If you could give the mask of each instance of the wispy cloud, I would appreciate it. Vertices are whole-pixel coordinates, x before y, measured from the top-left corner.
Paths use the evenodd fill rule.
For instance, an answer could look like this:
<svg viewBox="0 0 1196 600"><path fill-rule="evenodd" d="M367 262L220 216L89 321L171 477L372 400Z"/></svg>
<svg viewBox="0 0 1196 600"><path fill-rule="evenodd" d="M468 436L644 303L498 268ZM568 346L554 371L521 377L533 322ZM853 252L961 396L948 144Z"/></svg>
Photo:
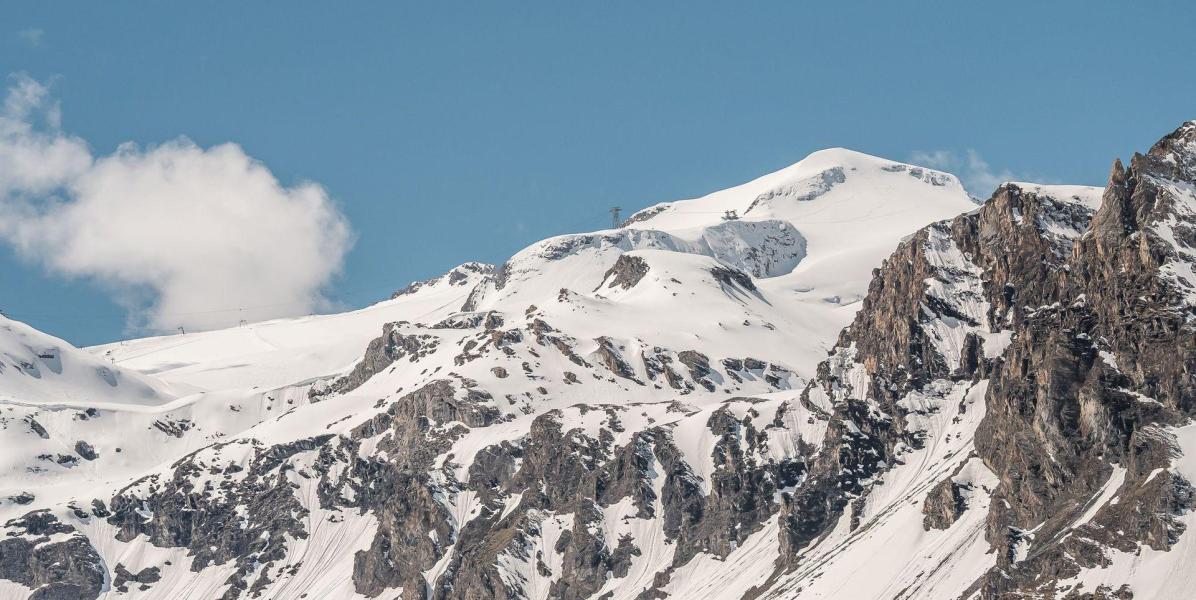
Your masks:
<svg viewBox="0 0 1196 600"><path fill-rule="evenodd" d="M924 151L916 151L911 154L909 161L914 164L952 173L958 177L971 196L981 199L987 199L1000 184L1019 179L1008 169L995 169L975 150L969 149L962 153L946 150Z"/></svg>
<svg viewBox="0 0 1196 600"><path fill-rule="evenodd" d="M42 47L45 42L45 31L40 28L31 28L18 31L16 35L21 42L33 47Z"/></svg>
<svg viewBox="0 0 1196 600"><path fill-rule="evenodd" d="M23 256L65 276L89 278L101 284L130 309L132 328L155 330L214 327L238 323L239 319L255 320L308 313L327 304L321 290L339 270L352 239L348 223L321 186L310 182L286 187L265 167L232 142L204 149L184 138L145 148L127 142L110 155L94 155L84 140L62 131L58 104L43 84L24 75L13 76L0 115L0 238L14 246Z"/></svg>

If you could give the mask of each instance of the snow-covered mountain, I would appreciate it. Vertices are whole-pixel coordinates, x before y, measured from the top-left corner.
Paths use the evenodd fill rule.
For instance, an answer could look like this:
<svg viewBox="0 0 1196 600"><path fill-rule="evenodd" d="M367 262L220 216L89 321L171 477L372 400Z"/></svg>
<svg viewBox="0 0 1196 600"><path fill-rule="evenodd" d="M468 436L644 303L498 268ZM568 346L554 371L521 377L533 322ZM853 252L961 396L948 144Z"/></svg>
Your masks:
<svg viewBox="0 0 1196 600"><path fill-rule="evenodd" d="M121 367L74 347L70 344L0 315L0 375L0 401L13 404L82 406L133 405L159 406L175 398L179 392L155 378Z"/></svg>
<svg viewBox="0 0 1196 600"><path fill-rule="evenodd" d="M1165 573L1186 563L1191 496L1187 416L1193 410L1192 233L1196 210L1196 126L1187 125L1115 175L1106 191L1076 186L1005 185L979 210L952 175L839 149L817 152L795 165L732 189L640 210L618 229L560 236L531 245L500 266L468 263L362 310L117 343L81 351L15 322L0 327L0 508L0 598L786 598L943 598L1090 594L1164 598L1188 583Z"/></svg>

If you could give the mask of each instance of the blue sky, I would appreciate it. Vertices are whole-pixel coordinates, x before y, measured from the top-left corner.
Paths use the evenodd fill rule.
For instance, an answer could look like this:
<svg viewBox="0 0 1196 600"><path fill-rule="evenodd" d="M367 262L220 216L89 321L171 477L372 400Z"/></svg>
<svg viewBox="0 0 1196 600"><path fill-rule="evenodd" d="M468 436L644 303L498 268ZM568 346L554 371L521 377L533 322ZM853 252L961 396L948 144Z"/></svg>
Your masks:
<svg viewBox="0 0 1196 600"><path fill-rule="evenodd" d="M148 149L184 136L202 149L233 141L287 187L316 181L348 221L353 244L325 293L335 306L360 307L415 279L427 278L467 260L499 262L529 243L554 234L605 227L611 204L630 210L724 188L791 164L817 148L842 146L894 159L931 156L964 167L963 177L979 186L1000 177L1102 185L1112 160L1141 150L1185 120L1196 118L1196 67L1190 43L1196 12L1189 3L1155 3L1149 9L1123 3L850 3L303 3L2 3L0 7L0 73L11 87L20 72L43 85L61 109L61 129L100 158L130 140ZM47 268L43 259L0 243L0 310L82 346L132 335L128 307L155 300L97 277Z"/></svg>

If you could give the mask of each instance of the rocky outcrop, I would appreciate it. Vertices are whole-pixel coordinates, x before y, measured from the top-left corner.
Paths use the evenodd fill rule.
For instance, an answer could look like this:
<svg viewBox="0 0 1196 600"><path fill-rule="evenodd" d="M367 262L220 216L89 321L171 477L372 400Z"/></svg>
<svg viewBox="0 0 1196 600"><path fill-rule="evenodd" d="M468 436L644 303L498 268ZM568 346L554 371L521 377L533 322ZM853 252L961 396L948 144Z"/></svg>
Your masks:
<svg viewBox="0 0 1196 600"><path fill-rule="evenodd" d="M487 276L493 275L495 271L495 265L475 262L468 262L453 268L443 275L424 281L414 282L392 294L391 299L413 294L425 288L443 283L453 286L461 286L472 280L479 280Z"/></svg>
<svg viewBox="0 0 1196 600"><path fill-rule="evenodd" d="M439 338L426 334L404 334L401 330L405 323L388 323L383 328L382 335L370 342L362 359L357 363L349 374L339 378L324 388L313 388L309 395L314 398L326 395L347 393L359 387L372 377L398 361L405 359L413 363L436 350L439 344Z"/></svg>
<svg viewBox="0 0 1196 600"><path fill-rule="evenodd" d="M620 225L625 227L634 223L646 221L660 214L670 208L670 205L666 203L650 207L639 211L635 213Z"/></svg>
<svg viewBox="0 0 1196 600"><path fill-rule="evenodd" d="M725 291L744 291L756 293L757 289L750 276L743 272L733 268L725 267L713 267L710 272L715 281L719 283Z"/></svg>
<svg viewBox="0 0 1196 600"><path fill-rule="evenodd" d="M607 337L603 336L596 339L598 347L591 356L598 363L602 365L613 374L641 385L644 383L638 378L634 368L623 358L623 352L618 343Z"/></svg>
<svg viewBox="0 0 1196 600"><path fill-rule="evenodd" d="M148 567L135 573L130 572L124 565L118 563L114 569L114 578L112 584L115 590L126 594L131 588L141 591L145 591L151 589L151 585L161 580L160 569L157 567Z"/></svg>
<svg viewBox="0 0 1196 600"><path fill-rule="evenodd" d="M825 445L787 509L786 547L793 558L821 536L844 514L857 527L876 477L900 463L905 449L922 447L927 438L915 403L956 385L985 380L985 414L975 433L975 453L999 480L989 502L986 536L996 556L995 566L968 591L984 598L1038 597L1081 570L1106 564L1111 550L1132 551L1141 545L1165 551L1183 532L1175 517L1192 508L1191 485L1169 470L1176 446L1165 430L1192 417L1196 393L1196 333L1186 273L1192 258L1181 241L1196 207L1190 165L1196 164L1196 128L1189 123L1125 167L1116 163L1102 201L1054 196L1044 189L1006 184L978 211L925 229L906 241L876 273L861 310L804 396L830 399L834 408ZM967 508L968 487L948 477L924 496L925 528L949 528ZM1102 491L1117 492L1118 503L1102 505ZM1080 526L1084 535L1065 535Z"/></svg>
<svg viewBox="0 0 1196 600"><path fill-rule="evenodd" d="M92 461L96 460L99 456L93 447L85 441L81 440L76 442L74 448L76 453L85 460Z"/></svg>
<svg viewBox="0 0 1196 600"><path fill-rule="evenodd" d="M111 515L106 520L116 528L118 540L129 542L143 535L155 546L186 548L193 558L192 571L199 571L211 565L233 562L237 567L227 581L229 587L223 598L234 598L246 591L253 592L246 578L262 565L272 565L286 557L286 539L304 539L308 534L303 521L309 511L294 494L295 478L310 479L315 474L294 470L294 460L297 455L314 451L332 439L330 435L267 447L247 441L209 446L176 462L169 471L144 477L123 489L109 501ZM254 580L253 585L259 588L271 581L268 576ZM231 457L245 457L243 464Z"/></svg>
<svg viewBox="0 0 1196 600"><path fill-rule="evenodd" d="M931 170L920 167L902 164L894 164L882 169L888 172L903 172L916 179L921 180L934 186L945 186L952 181L954 177L945 173Z"/></svg>
<svg viewBox="0 0 1196 600"><path fill-rule="evenodd" d="M655 346L650 352L646 350L641 352L641 359L648 377L652 382L662 378L671 388L678 390L683 394L688 393L693 390L694 386L672 367L676 359L673 354Z"/></svg>
<svg viewBox="0 0 1196 600"><path fill-rule="evenodd" d="M103 562L87 538L70 525L63 523L47 511L35 511L6 523L4 527L6 538L0 541L0 579L5 579L33 589L30 600L76 600L97 598L105 585L105 570Z"/></svg>
<svg viewBox="0 0 1196 600"><path fill-rule="evenodd" d="M688 368L691 378L696 382L704 387L709 391L714 391L716 385L710 378L713 372L710 366L709 359L705 354L692 350L686 350L678 353L678 360Z"/></svg>
<svg viewBox="0 0 1196 600"><path fill-rule="evenodd" d="M925 530L938 529L947 529L957 521L968 508L967 498L971 489L967 485L956 482L950 477L939 482L927 493L922 510L925 516L923 526Z"/></svg>
<svg viewBox="0 0 1196 600"><path fill-rule="evenodd" d="M842 167L833 167L823 171L812 177L801 180L795 183L771 190L760 195L754 200L745 212L746 215L762 204L779 201L792 202L808 202L828 192L836 186L846 181L846 175Z"/></svg>
<svg viewBox="0 0 1196 600"><path fill-rule="evenodd" d="M438 380L404 396L342 435L324 435L271 446L248 439L213 445L185 457L164 471L134 482L105 503L98 498L80 518L102 518L116 528L118 540L128 543L140 537L157 546L186 549L193 571L232 565L223 598L250 598L293 571L287 560L287 540L308 540L313 521L330 528L349 514L368 514L378 525L366 548L354 556L353 581L357 593L382 598L402 588L401 598L525 598L532 583L512 574L524 573L545 583L552 598L591 598L613 579L628 577L635 562L656 549L642 535L608 533L628 519L645 523L676 549L654 586L667 585L671 571L702 553L725 557L759 531L781 509L777 494L801 483L813 444L783 460L790 444L776 445L785 431L783 402L736 398L710 413L685 414L685 408L667 402L650 408L653 413L697 420L698 430L712 439L711 465L701 476L674 439L676 423L628 431L624 421L646 408L620 405L580 406L538 415L522 438L487 445L469 457L456 457L451 450L465 436L500 425L504 418L488 393L466 381ZM115 564L112 578L114 589L151 590L163 573L155 566L137 571ZM37 520L10 544L26 553L31 535L73 529L50 520Z"/></svg>
<svg viewBox="0 0 1196 600"><path fill-rule="evenodd" d="M541 319L533 318L526 328L533 335L537 344L546 347L553 347L571 362L580 367L589 368L590 363L577 354L574 348L575 340L559 331Z"/></svg>
<svg viewBox="0 0 1196 600"><path fill-rule="evenodd" d="M711 434L721 437L713 457L716 463L708 492L673 443L670 430L658 427L634 433L624 445L613 444L614 436L620 433L619 418L628 408L610 406L597 437L565 429L575 418L553 411L537 418L522 445L492 447L482 454L487 459L471 468L471 481L486 480L489 485L478 492L495 512L482 511L460 534L451 562L432 592L435 598L519 598L526 582L514 581L499 567L515 563L526 565L527 572L552 581L549 598L590 598L611 579L626 576L632 560L649 550L642 540L628 535L609 539L603 532L617 523L608 522L613 506L627 506L624 519L641 519L659 522L664 538L678 547L671 565L683 565L701 551L724 556L759 529L779 508L773 501L778 489L798 482L804 469L800 460L777 462L768 459L763 430L776 426L749 417L736 418L728 411L719 411L705 423ZM502 498L518 497L518 504L500 512ZM657 583L663 586L669 579L666 571ZM586 407L581 412L605 409ZM496 473L496 480L481 473Z"/></svg>
<svg viewBox="0 0 1196 600"><path fill-rule="evenodd" d="M1005 353L1004 368L994 374L987 401L989 412L977 433L977 449L1001 479L988 528L989 541L1001 546L1010 531L1038 528L1036 539L1050 539L1074 525L1078 513L1103 486L1119 484L1120 503L1094 514L1092 524L1117 524L1103 544L1092 545L1073 536L1062 542L1032 549L1025 561L999 560L996 570L979 585L986 594L1027 593L1052 586L1059 577L1103 563L1101 547L1168 549L1178 534L1173 515L1192 508L1190 483L1168 471L1157 483L1149 478L1154 469L1169 470L1174 446L1164 427L1186 421L1196 410L1196 344L1190 287L1175 271L1190 272L1192 257L1174 233L1192 223L1196 199L1191 192L1196 158L1196 127L1189 123L1154 146L1147 155L1135 155L1127 169L1115 162L1100 208L1061 269L1032 286L1014 286L1009 310L1020 334ZM1140 488L1153 485L1156 493L1143 494Z"/></svg>
<svg viewBox="0 0 1196 600"><path fill-rule="evenodd" d="M33 493L27 491L23 491L18 494L8 497L9 501L19 505L27 505L32 503L36 497Z"/></svg>
<svg viewBox="0 0 1196 600"><path fill-rule="evenodd" d="M650 270L646 260L640 257L626 254L621 254L611 268L604 274L603 279L595 291L605 288L614 288L629 289L635 286Z"/></svg>
<svg viewBox="0 0 1196 600"><path fill-rule="evenodd" d="M42 439L49 439L48 431L37 421L30 416L26 421L31 432L32 432Z"/></svg>

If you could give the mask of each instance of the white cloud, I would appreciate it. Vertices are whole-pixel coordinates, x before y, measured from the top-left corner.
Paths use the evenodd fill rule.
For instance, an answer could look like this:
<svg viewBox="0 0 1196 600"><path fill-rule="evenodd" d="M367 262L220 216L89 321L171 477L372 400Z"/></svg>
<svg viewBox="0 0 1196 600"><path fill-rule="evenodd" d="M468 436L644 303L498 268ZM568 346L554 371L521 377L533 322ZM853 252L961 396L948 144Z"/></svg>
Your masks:
<svg viewBox="0 0 1196 600"><path fill-rule="evenodd" d="M183 138L145 149L127 143L108 156L93 156L84 141L59 130L58 109L44 86L26 76L15 76L0 118L0 237L14 245L22 255L61 275L89 278L105 287L130 310L131 327L158 330L206 328L236 324L240 319L255 320L309 313L328 304L320 291L339 270L351 242L350 227L321 186L312 182L284 187L266 167L232 143L204 149Z"/></svg>
<svg viewBox="0 0 1196 600"><path fill-rule="evenodd" d="M44 44L45 32L42 28L29 28L17 32L17 37L26 44L33 47L40 47Z"/></svg>
<svg viewBox="0 0 1196 600"><path fill-rule="evenodd" d="M43 195L61 187L65 182L87 170L91 163L91 157L85 143L80 139L65 135L59 130L61 119L58 105L50 97L45 87L26 76L15 76L0 113L0 198L15 194Z"/></svg>
<svg viewBox="0 0 1196 600"><path fill-rule="evenodd" d="M959 177L965 188L973 197L987 200L1000 184L1018 179L1007 169L994 170L975 150L969 149L962 155L954 151L939 150L930 152L922 151L915 151L910 158L911 163L952 173Z"/></svg>

